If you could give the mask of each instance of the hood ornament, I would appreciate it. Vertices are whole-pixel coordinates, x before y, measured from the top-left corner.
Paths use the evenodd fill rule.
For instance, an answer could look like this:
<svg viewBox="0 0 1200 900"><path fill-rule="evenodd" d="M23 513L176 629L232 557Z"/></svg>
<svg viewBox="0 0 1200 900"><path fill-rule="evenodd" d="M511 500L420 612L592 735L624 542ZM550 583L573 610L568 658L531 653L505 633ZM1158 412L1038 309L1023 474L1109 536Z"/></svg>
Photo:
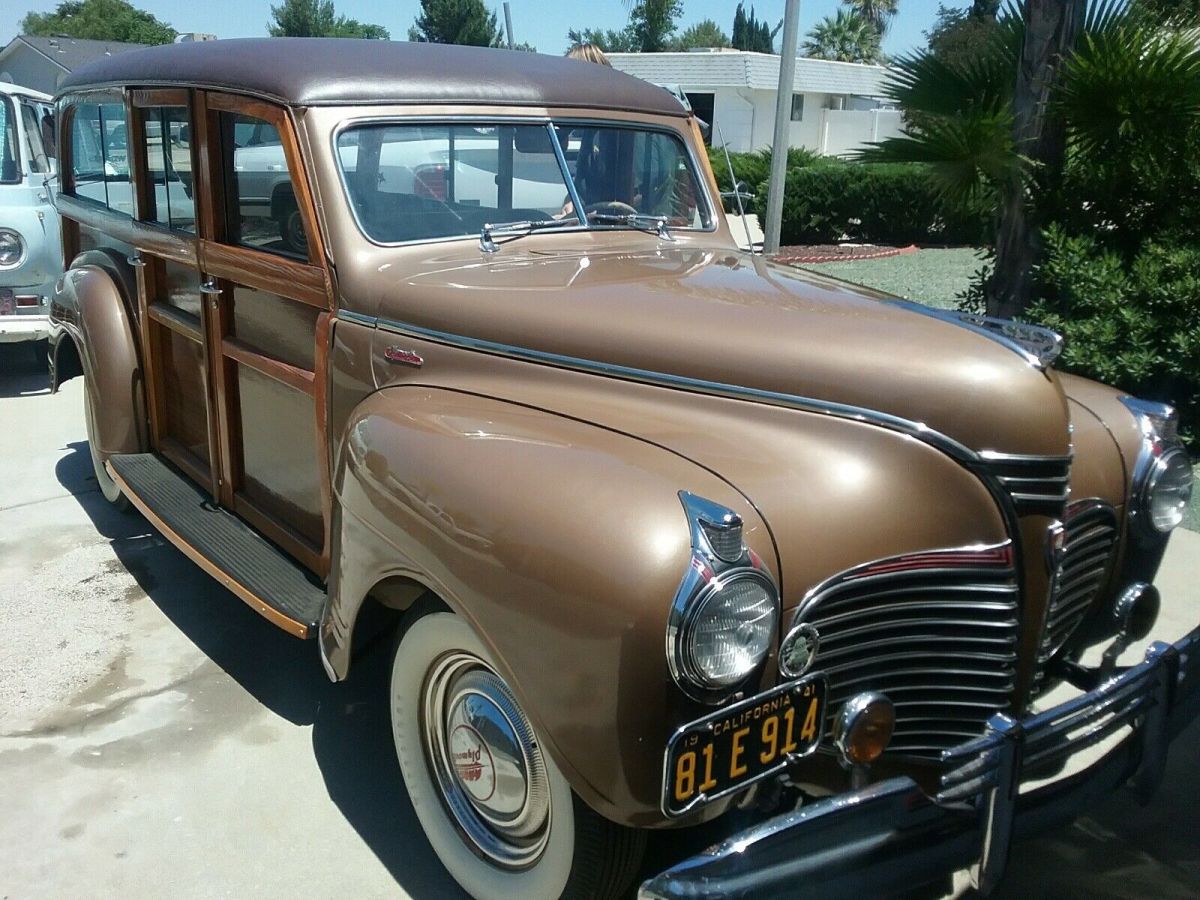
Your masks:
<svg viewBox="0 0 1200 900"><path fill-rule="evenodd" d="M1040 370L1048 369L1061 355L1064 345L1064 337L1047 327L1006 319L965 312L939 309L899 298L889 298L882 302L957 325L999 343L1021 356L1032 366Z"/></svg>

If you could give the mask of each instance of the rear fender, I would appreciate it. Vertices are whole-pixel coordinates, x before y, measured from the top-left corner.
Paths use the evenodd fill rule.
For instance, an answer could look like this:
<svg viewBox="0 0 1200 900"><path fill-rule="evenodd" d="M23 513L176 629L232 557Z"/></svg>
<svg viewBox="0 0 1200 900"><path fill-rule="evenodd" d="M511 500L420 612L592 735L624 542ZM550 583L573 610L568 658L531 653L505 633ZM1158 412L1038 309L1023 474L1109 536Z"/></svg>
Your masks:
<svg viewBox="0 0 1200 900"><path fill-rule="evenodd" d="M118 453L139 452L148 445L145 408L143 375L126 294L130 287L113 255L102 251L90 251L77 258L57 285L53 305L54 318L74 342L84 374L88 399L96 413L96 449L102 459Z"/></svg>
<svg viewBox="0 0 1200 900"><path fill-rule="evenodd" d="M674 686L663 651L669 608L690 560L690 538L678 491L688 490L728 506L744 517L746 542L774 573L778 570L770 535L754 508L723 480L676 454L626 435L533 408L454 391L413 386L384 389L363 400L349 420L336 469L335 490L339 503L331 597L321 628L322 653L332 678L345 677L356 616L373 585L385 578L405 578L427 587L474 627L543 737L546 747L584 801L608 817L630 825L659 823L663 747L674 727L702 713ZM705 812L715 816L723 807L718 802Z"/></svg>

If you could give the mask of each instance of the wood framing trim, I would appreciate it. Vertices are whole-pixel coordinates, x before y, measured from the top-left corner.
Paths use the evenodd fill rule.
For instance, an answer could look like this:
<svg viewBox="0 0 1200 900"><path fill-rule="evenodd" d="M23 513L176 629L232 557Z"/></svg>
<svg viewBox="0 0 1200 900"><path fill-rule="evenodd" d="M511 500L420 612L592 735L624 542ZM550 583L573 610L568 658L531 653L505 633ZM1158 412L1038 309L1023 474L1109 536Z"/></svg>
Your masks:
<svg viewBox="0 0 1200 900"><path fill-rule="evenodd" d="M238 246L233 246L202 238L200 242L201 269L207 274L323 309L329 307L329 297L323 268Z"/></svg>
<svg viewBox="0 0 1200 900"><path fill-rule="evenodd" d="M225 336L221 344L221 351L224 356L263 375L310 396L314 393L314 372L289 364L265 355L234 337Z"/></svg>
<svg viewBox="0 0 1200 900"><path fill-rule="evenodd" d="M328 434L329 355L334 319L330 313L324 312L318 316L315 331L314 382L313 394L316 416L316 457L318 461L323 523L322 547L318 575L327 579L331 564L331 553L332 503L330 445Z"/></svg>
<svg viewBox="0 0 1200 900"><path fill-rule="evenodd" d="M263 120L275 127L280 137L296 202L304 221L309 264L320 267L326 258L323 242L318 225L315 200L304 168L294 123L288 109L274 104L237 95L208 91L207 96L207 108L212 111L246 115Z"/></svg>
<svg viewBox="0 0 1200 900"><path fill-rule="evenodd" d="M158 88L154 89L132 89L128 91L129 102L133 107L149 107L164 106L185 107L189 105L189 91L185 88Z"/></svg>
<svg viewBox="0 0 1200 900"><path fill-rule="evenodd" d="M174 437L167 435L161 441L160 451L163 456L180 469L199 485L203 485L210 479L209 470L203 460L198 457L189 449Z"/></svg>
<svg viewBox="0 0 1200 900"><path fill-rule="evenodd" d="M55 199L56 206L62 215L83 225L103 231L109 237L134 246L149 253L192 267L197 265L196 241L193 236L171 231L163 227L141 222L93 203L60 193Z"/></svg>
<svg viewBox="0 0 1200 900"><path fill-rule="evenodd" d="M291 529L277 517L270 514L243 493L237 493L234 497L232 509L251 525L313 572L320 575L321 553L308 539Z"/></svg>
<svg viewBox="0 0 1200 900"><path fill-rule="evenodd" d="M107 461L105 465L109 474L133 504L157 530L190 559L225 587L274 624L290 634L303 639L309 636L308 626L289 617L267 604L246 587L214 564L205 556L166 524L145 501L138 496Z"/></svg>
<svg viewBox="0 0 1200 900"><path fill-rule="evenodd" d="M151 302L148 306L147 310L149 318L161 325L194 342L202 344L204 339L202 322L194 322L192 316L167 305L157 302Z"/></svg>

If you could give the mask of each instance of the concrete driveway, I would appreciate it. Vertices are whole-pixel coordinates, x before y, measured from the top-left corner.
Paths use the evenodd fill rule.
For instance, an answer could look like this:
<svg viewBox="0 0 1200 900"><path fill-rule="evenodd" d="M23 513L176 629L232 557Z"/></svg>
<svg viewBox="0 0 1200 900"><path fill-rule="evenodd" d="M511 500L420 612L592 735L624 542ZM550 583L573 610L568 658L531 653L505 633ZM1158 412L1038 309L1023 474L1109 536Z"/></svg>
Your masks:
<svg viewBox="0 0 1200 900"><path fill-rule="evenodd" d="M346 685L331 686L323 674L314 643L293 640L267 623L165 543L137 514L116 514L95 490L82 419L82 382L76 378L54 397L28 346L0 346L0 806L0 898L120 897L451 897L459 895L425 841L404 793L391 745L384 693L389 647L373 647ZM1194 897L1200 894L1200 729L1199 725L1185 734L1172 753L1167 780L1153 805L1140 809L1125 791L1053 839L1017 846L1004 897ZM1170 614L1159 627L1160 637L1175 637L1200 617L1193 601L1200 575L1200 536L1184 532L1175 538L1162 581Z"/></svg>

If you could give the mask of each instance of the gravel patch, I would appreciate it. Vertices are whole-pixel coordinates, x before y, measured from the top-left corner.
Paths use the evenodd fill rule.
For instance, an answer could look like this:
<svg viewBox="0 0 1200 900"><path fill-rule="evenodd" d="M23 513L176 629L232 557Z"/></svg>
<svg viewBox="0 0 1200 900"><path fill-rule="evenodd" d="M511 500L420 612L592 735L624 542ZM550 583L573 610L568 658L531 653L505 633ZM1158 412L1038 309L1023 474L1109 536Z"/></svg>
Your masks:
<svg viewBox="0 0 1200 900"><path fill-rule="evenodd" d="M819 273L863 285L907 299L937 307L952 309L957 307L957 295L968 287L975 273L983 264L982 251L970 248L922 249L917 252L869 260L848 260L800 266Z"/></svg>
<svg viewBox="0 0 1200 900"><path fill-rule="evenodd" d="M124 648L133 612L128 600L141 594L136 581L114 557L107 543L75 547L39 565L28 578L0 584L0 606L5 612L5 651L0 657L0 733L27 730L61 704L105 676Z"/></svg>

